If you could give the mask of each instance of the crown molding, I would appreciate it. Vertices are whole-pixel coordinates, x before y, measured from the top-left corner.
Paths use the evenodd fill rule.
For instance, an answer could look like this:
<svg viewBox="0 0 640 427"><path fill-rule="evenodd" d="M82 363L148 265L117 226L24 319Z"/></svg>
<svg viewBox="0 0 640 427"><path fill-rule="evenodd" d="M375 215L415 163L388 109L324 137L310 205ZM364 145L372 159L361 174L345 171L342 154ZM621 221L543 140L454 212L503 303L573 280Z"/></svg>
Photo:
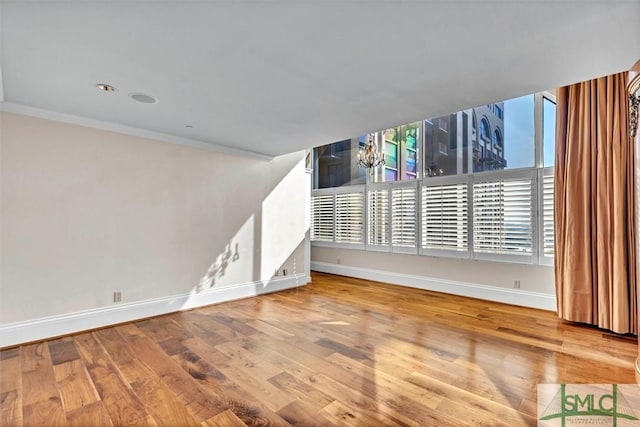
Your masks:
<svg viewBox="0 0 640 427"><path fill-rule="evenodd" d="M63 113L15 103L2 101L2 93L1 74L0 76L0 111L2 111L66 123L138 137L160 141L179 145L188 146L221 153L254 158L266 161L271 161L274 157L266 154L202 141L148 130L90 118Z"/></svg>

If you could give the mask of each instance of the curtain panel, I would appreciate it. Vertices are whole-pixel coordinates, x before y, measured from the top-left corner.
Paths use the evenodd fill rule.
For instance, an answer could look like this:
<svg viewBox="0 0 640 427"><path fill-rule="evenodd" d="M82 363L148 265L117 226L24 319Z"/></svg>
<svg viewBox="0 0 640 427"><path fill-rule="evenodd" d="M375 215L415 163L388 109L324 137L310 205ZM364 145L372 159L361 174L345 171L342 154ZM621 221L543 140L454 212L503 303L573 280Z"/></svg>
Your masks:
<svg viewBox="0 0 640 427"><path fill-rule="evenodd" d="M558 315L565 320L590 324L619 333L638 333L635 256L634 148L628 129L627 73L621 73L557 89L555 188L555 275Z"/></svg>

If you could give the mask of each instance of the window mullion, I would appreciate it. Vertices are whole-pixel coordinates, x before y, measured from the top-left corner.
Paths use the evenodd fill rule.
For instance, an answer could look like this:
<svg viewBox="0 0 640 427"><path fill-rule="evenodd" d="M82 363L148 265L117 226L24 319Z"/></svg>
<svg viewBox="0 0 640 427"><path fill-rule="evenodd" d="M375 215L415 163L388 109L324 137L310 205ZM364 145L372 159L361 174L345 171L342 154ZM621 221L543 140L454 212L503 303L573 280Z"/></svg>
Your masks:
<svg viewBox="0 0 640 427"><path fill-rule="evenodd" d="M536 93L534 96L534 138L535 154L534 163L535 167L539 169L543 167L543 135L544 131L543 126L543 97L541 93Z"/></svg>
<svg viewBox="0 0 640 427"><path fill-rule="evenodd" d="M473 218L474 206L473 202L474 180L474 175L468 175L467 184L467 204L468 208L467 213L467 224L469 224L467 232L468 232L468 254L470 259L474 259L475 256L473 246L474 248Z"/></svg>

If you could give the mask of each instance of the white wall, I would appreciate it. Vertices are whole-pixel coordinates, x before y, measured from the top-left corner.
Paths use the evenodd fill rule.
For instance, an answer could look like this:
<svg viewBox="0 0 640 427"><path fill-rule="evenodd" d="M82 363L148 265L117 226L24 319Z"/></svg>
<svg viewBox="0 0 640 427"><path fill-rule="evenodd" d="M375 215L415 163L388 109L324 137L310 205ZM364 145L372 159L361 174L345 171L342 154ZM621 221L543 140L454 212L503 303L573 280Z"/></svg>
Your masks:
<svg viewBox="0 0 640 427"><path fill-rule="evenodd" d="M303 151L268 161L235 156L74 125L3 112L0 116L1 239L0 284L0 335L4 325L114 306L113 291L123 290L124 304L235 287L248 284L264 290L277 269L282 280L282 268L286 268L290 278L297 274L295 285L308 276L305 266L306 199L308 195L308 177L305 173Z"/></svg>
<svg viewBox="0 0 640 427"><path fill-rule="evenodd" d="M555 306L554 274L553 267L547 266L447 258L322 247L311 246L311 269L376 279L383 281L451 293L553 310ZM515 280L520 280L521 289L513 289Z"/></svg>

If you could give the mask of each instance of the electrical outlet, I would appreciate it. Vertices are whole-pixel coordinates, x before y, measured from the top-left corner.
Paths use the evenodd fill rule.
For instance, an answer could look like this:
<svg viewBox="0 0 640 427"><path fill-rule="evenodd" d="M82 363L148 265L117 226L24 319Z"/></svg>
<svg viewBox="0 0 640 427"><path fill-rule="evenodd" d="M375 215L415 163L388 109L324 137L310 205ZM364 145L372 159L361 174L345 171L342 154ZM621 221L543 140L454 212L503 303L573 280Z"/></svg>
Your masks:
<svg viewBox="0 0 640 427"><path fill-rule="evenodd" d="M122 292L123 291L114 291L113 296L113 301L116 302L121 302L123 297Z"/></svg>
<svg viewBox="0 0 640 427"><path fill-rule="evenodd" d="M337 264L341 264L341 262L340 258L337 258Z"/></svg>
<svg viewBox="0 0 640 427"><path fill-rule="evenodd" d="M520 280L514 280L514 288L519 289L520 289L521 285Z"/></svg>
<svg viewBox="0 0 640 427"><path fill-rule="evenodd" d="M287 270L285 267L282 271L283 276L286 276L287 274Z"/></svg>
<svg viewBox="0 0 640 427"><path fill-rule="evenodd" d="M279 270L277 269L275 269L274 276L279 276Z"/></svg>

